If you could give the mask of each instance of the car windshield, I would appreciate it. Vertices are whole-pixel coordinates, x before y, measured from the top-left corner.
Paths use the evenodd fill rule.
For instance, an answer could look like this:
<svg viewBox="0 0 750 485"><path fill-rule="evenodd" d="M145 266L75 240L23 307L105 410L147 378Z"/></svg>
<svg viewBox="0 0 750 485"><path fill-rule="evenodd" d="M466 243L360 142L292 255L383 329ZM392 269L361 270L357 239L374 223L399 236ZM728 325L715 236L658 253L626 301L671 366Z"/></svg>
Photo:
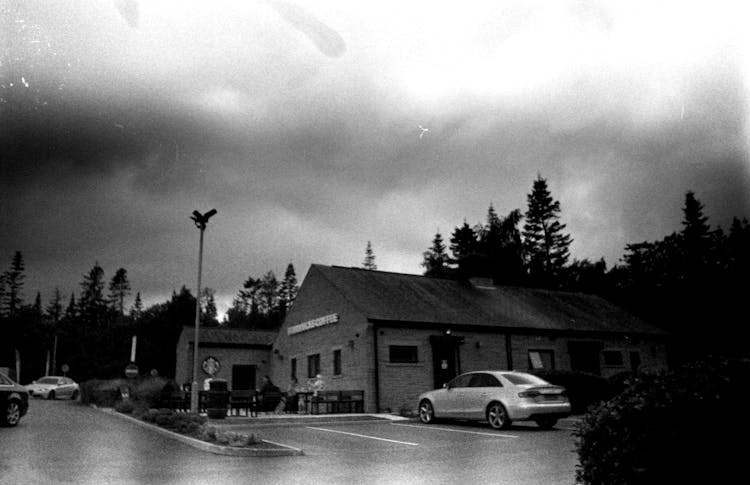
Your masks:
<svg viewBox="0 0 750 485"><path fill-rule="evenodd" d="M50 377L45 377L40 379L36 382L39 384L58 384L58 378Z"/></svg>
<svg viewBox="0 0 750 485"><path fill-rule="evenodd" d="M513 384L516 385L549 385L548 382L536 376L529 374L510 373L502 374L504 378L505 378Z"/></svg>

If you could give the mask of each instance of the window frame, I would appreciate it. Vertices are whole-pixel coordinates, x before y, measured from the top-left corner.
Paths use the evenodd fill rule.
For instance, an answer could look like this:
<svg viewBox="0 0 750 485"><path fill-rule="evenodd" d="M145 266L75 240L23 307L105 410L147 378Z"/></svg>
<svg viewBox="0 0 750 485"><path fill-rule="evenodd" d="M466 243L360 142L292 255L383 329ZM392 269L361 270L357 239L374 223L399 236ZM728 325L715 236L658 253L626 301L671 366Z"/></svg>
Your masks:
<svg viewBox="0 0 750 485"><path fill-rule="evenodd" d="M332 358L333 376L340 376L343 374L342 363L342 348L337 348L332 351Z"/></svg>
<svg viewBox="0 0 750 485"><path fill-rule="evenodd" d="M555 353L554 349L536 348L531 348L527 350L528 366L528 370L537 370L541 369L548 370L554 370L556 366L555 365ZM538 353L540 360L542 364L542 367L534 367L531 355L533 353ZM544 366L545 362L543 355L548 355L549 357L550 367L548 368Z"/></svg>
<svg viewBox="0 0 750 485"><path fill-rule="evenodd" d="M388 363L393 364L419 364L419 346L414 344L388 344ZM406 349L409 349L409 354L408 359L396 358L398 359L394 360L394 349L405 352ZM396 357L401 357L397 355Z"/></svg>
<svg viewBox="0 0 750 485"><path fill-rule="evenodd" d="M316 378L317 374L321 373L321 368L320 353L313 354L308 354L307 359L307 372L308 378Z"/></svg>

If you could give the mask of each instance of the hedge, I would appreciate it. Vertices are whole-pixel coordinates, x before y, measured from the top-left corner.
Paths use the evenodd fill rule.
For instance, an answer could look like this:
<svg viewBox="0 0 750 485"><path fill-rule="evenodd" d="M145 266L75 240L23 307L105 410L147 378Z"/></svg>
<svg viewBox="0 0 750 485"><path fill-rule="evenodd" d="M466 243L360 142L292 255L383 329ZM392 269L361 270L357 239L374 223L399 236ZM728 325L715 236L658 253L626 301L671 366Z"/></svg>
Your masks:
<svg viewBox="0 0 750 485"><path fill-rule="evenodd" d="M566 388L571 405L573 414L582 414L590 407L597 404L610 397L610 390L607 379L599 376L582 372L561 370L540 370L529 371L552 384L563 386Z"/></svg>
<svg viewBox="0 0 750 485"><path fill-rule="evenodd" d="M600 485L682 483L722 483L744 464L745 445L736 441L746 439L750 430L746 414L750 406L750 360L707 359L668 373L635 375L623 392L594 409L582 419L574 433L579 461L575 476L579 483Z"/></svg>

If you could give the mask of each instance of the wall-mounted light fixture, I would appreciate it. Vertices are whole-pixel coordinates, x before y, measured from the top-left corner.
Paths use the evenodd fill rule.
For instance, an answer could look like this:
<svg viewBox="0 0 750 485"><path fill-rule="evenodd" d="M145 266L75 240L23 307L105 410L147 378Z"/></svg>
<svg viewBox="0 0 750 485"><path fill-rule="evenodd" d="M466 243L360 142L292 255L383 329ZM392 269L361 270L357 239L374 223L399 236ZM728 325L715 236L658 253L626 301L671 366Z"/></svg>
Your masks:
<svg viewBox="0 0 750 485"><path fill-rule="evenodd" d="M451 329L446 329L444 333L446 334L444 335L451 335Z"/></svg>

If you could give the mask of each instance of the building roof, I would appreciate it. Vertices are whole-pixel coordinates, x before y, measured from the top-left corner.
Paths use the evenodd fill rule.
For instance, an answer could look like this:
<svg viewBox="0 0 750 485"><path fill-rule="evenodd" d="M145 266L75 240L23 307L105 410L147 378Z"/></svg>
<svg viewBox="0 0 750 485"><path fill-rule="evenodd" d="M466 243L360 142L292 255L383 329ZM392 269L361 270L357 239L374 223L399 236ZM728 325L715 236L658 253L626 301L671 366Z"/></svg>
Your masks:
<svg viewBox="0 0 750 485"><path fill-rule="evenodd" d="M271 347L279 331L265 331L229 328L201 327L199 337L199 345L204 344L241 345L258 345ZM189 343L194 341L194 327L186 327L181 330Z"/></svg>
<svg viewBox="0 0 750 485"><path fill-rule="evenodd" d="M662 330L648 324L602 298L594 295L529 288L511 287L478 288L467 282L405 274L315 264L309 269L320 274L368 319L381 321L435 323L457 325L483 325L531 330L605 332L652 334L665 334Z"/></svg>

